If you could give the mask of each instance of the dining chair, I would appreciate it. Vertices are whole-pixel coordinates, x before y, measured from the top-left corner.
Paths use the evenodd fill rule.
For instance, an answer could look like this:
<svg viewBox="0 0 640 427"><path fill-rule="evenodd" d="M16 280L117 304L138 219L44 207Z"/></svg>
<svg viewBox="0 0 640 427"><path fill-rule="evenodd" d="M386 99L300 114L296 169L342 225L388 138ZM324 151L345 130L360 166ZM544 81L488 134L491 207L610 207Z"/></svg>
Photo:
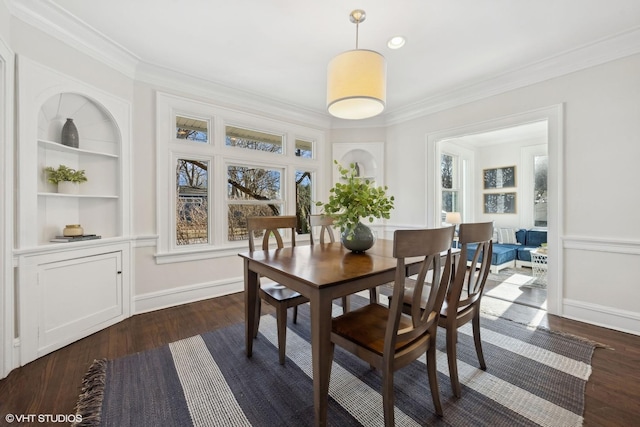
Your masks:
<svg viewBox="0 0 640 427"><path fill-rule="evenodd" d="M481 369L486 371L486 365L483 354L480 331L480 309L481 299L488 274L491 267L493 227L492 221L484 223L464 223L459 225L458 238L458 244L461 251L459 262L441 310L438 325L446 330L446 347L450 379L454 395L459 398L461 394L461 386L459 381L457 365L457 350L458 328L471 321L475 346L477 355ZM411 290L404 295L405 300L404 311L409 313L416 302L410 299ZM467 264L468 254L468 248L469 244L478 244L471 259ZM424 297L421 303L423 308L426 301Z"/></svg>
<svg viewBox="0 0 640 427"><path fill-rule="evenodd" d="M438 318L444 300L451 275L452 262L451 247L454 231L453 227L436 229L396 230L394 234L393 255L397 260L392 297L388 307L376 302L371 302L365 306L332 319L331 340L331 358L337 344L360 358L382 372L382 390L385 426L394 426L394 372L417 359L426 353L427 371L435 411L441 417L443 413L439 392L436 365L436 335L438 327ZM419 257L422 259L416 281L406 282L405 258ZM404 290L412 283L418 284L412 293L414 306L408 314L403 313ZM432 286L426 288L423 284L429 271L432 276ZM447 252L444 263L441 255L443 251ZM423 309L420 304L423 298L426 302Z"/></svg>
<svg viewBox="0 0 640 427"><path fill-rule="evenodd" d="M321 245L327 241L331 243L335 243L335 237L332 226L334 222L333 218L327 215L317 214L309 215L310 244L314 245L317 239ZM349 297L345 295L342 299L342 303L343 313L346 313L349 309ZM320 226L320 230L317 235L319 239L314 238L314 229ZM326 234L327 239L324 238Z"/></svg>
<svg viewBox="0 0 640 427"><path fill-rule="evenodd" d="M256 319L254 333L254 337L257 337L261 310L260 300L264 300L276 308L276 312L279 359L281 365L285 364L286 340L286 332L287 312L289 308L293 307L293 323L297 322L297 306L309 301L306 297L276 282L259 286L259 298L256 307ZM247 218L247 227L249 235L249 249L252 253L255 249L254 236L256 232L263 232L261 250L270 250L270 237L274 237L277 247L281 249L284 245L280 229L291 229L291 245L295 247L295 229L297 225L297 216L259 216Z"/></svg>

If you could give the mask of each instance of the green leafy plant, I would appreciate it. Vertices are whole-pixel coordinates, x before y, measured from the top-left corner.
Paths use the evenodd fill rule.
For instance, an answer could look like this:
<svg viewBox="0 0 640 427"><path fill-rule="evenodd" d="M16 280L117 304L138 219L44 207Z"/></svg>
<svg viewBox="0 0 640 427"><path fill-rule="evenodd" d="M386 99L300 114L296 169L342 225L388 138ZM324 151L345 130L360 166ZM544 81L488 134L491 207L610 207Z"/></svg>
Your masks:
<svg viewBox="0 0 640 427"><path fill-rule="evenodd" d="M45 170L48 176L47 180L51 183L56 184L63 181L67 181L79 183L86 182L87 180L85 173L85 170L76 170L68 167L64 165L60 165L57 169L52 167L46 167Z"/></svg>
<svg viewBox="0 0 640 427"><path fill-rule="evenodd" d="M371 180L358 177L358 171L355 163L351 163L348 168L343 167L338 161L334 160L341 178L330 191L329 201L325 203L316 202L316 206L322 206L324 214L333 217L335 226L339 228L342 233L346 232L346 239L353 238L355 225L366 217L370 223L376 218L390 219L390 210L394 208L394 197L386 195L387 187L376 187Z"/></svg>

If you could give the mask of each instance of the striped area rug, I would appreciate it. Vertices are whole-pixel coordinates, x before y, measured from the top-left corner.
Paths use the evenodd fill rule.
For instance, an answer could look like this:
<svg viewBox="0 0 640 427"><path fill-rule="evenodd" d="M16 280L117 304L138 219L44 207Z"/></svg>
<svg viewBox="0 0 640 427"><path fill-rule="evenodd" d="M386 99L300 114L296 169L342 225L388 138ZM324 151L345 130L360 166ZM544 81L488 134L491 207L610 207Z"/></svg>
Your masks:
<svg viewBox="0 0 640 427"><path fill-rule="evenodd" d="M240 324L178 341L156 349L109 361L96 361L85 378L83 393L78 403L78 412L83 418L81 425L114 426L313 426L314 417L308 305L300 306L298 324L289 324L287 339L287 361L285 367L278 364L276 324L272 316L263 316L252 359L244 356L244 325ZM401 426L426 425L452 426L581 426L583 421L584 388L591 371L590 363L594 348L591 344L543 330L535 330L513 322L486 316L482 319L482 335L487 371L478 370L470 327L462 327L458 345L459 370L462 387L462 398L452 396L445 351L444 333L439 333L437 366L444 418L435 416L423 359L395 372L396 424ZM374 426L383 425L380 375L365 363L336 347L330 385L329 424L335 426Z"/></svg>

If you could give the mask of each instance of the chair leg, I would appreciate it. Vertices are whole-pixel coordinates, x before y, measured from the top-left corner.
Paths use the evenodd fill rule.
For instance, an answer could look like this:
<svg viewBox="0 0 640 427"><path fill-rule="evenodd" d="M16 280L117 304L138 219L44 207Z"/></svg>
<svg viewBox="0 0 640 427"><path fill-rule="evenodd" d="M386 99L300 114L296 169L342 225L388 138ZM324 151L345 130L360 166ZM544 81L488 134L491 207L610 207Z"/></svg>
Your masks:
<svg viewBox="0 0 640 427"><path fill-rule="evenodd" d="M293 323L295 324L297 323L298 307L297 305L293 307ZM285 317L286 319L286 315L285 313Z"/></svg>
<svg viewBox="0 0 640 427"><path fill-rule="evenodd" d="M349 296L345 296L343 297L342 298L342 302L343 314L346 314L349 310Z"/></svg>
<svg viewBox="0 0 640 427"><path fill-rule="evenodd" d="M487 369L483 354L481 339L480 332L480 312L477 307L472 321L472 326L475 345L476 351L480 366L483 371Z"/></svg>
<svg viewBox="0 0 640 427"><path fill-rule="evenodd" d="M373 287L375 288L370 288L370 302L373 303L378 303L378 293L377 288Z"/></svg>
<svg viewBox="0 0 640 427"><path fill-rule="evenodd" d="M437 416L443 416L443 412L440 398L438 382L437 376L436 357L436 350L435 343L434 341L427 351L426 357L427 361L427 370L429 383L433 401Z"/></svg>
<svg viewBox="0 0 640 427"><path fill-rule="evenodd" d="M383 388L382 392L383 402L383 410L385 427L390 427L395 425L394 416L394 373L389 369L385 367L383 370L382 376Z"/></svg>
<svg viewBox="0 0 640 427"><path fill-rule="evenodd" d="M276 308L278 345L279 353L279 362L281 365L285 365L286 343L286 332L287 312L287 308L285 304L278 304Z"/></svg>
<svg viewBox="0 0 640 427"><path fill-rule="evenodd" d="M456 325L447 325L446 332L446 347L450 378L453 392L456 397L461 397L461 388L458 376L457 363L457 329Z"/></svg>
<svg viewBox="0 0 640 427"><path fill-rule="evenodd" d="M261 312L261 297L257 299L256 307L255 320L255 324L253 334L254 332L254 339L257 337L258 333L260 320Z"/></svg>

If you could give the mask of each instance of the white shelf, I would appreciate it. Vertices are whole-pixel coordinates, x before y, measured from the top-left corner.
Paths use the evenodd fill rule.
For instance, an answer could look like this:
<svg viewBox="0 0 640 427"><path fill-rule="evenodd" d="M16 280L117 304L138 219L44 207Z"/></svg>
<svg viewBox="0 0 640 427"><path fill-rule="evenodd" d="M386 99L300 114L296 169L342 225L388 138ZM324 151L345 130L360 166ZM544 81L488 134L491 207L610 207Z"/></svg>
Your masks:
<svg viewBox="0 0 640 427"><path fill-rule="evenodd" d="M68 153L85 154L89 154L94 155L114 158L118 158L119 156L115 154L75 148L63 145L54 141L39 139L38 142L41 146L49 150L51 150Z"/></svg>
<svg viewBox="0 0 640 427"><path fill-rule="evenodd" d="M118 199L120 196L112 195L103 195L81 194L70 194L58 193L42 192L38 192L38 196L48 197L79 198L99 198L114 199Z"/></svg>

